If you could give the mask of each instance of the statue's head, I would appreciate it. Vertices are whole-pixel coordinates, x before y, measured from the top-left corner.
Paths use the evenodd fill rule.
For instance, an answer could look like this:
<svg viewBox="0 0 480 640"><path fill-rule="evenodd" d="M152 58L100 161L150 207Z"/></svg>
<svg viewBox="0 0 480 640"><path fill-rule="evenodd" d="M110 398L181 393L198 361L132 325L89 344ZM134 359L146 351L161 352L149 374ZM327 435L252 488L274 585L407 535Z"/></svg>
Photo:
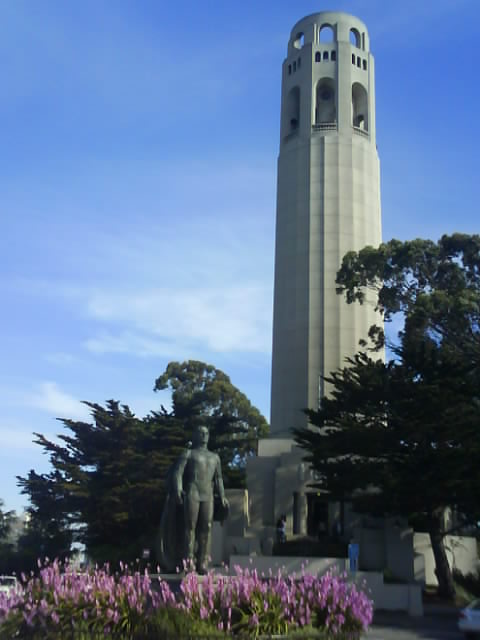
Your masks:
<svg viewBox="0 0 480 640"><path fill-rule="evenodd" d="M207 446L209 438L209 429L204 425L199 425L194 428L193 435L193 446L196 447L203 446Z"/></svg>

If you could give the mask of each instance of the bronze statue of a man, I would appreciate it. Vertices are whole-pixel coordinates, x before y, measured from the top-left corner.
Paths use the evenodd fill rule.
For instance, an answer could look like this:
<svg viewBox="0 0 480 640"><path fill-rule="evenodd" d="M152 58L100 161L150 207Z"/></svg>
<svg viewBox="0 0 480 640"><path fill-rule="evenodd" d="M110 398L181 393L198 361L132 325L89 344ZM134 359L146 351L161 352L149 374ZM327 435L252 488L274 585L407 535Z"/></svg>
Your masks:
<svg viewBox="0 0 480 640"><path fill-rule="evenodd" d="M184 547L184 556L190 563L194 563L198 572L203 573L207 571L214 507L214 489L216 489L224 509L228 509L228 502L225 496L220 459L218 455L207 449L209 434L208 428L204 426L199 426L194 429L192 448L186 450L180 455L173 468L172 481L176 502L183 505L185 530ZM197 544L195 559L195 543Z"/></svg>

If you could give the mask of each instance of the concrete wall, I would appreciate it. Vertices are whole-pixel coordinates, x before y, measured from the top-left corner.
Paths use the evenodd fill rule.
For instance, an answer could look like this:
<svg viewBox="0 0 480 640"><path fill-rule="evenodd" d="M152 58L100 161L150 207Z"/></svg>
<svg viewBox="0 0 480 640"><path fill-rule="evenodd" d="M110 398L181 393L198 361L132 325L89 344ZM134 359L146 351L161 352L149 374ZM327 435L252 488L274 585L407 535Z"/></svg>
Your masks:
<svg viewBox="0 0 480 640"><path fill-rule="evenodd" d="M413 582L415 578L414 569L414 562L413 539L414 534L413 529L406 527L389 525L385 529L385 567L389 569L392 575L399 579L409 582Z"/></svg>
<svg viewBox="0 0 480 640"><path fill-rule="evenodd" d="M211 564L217 567L221 565L226 559L225 555L226 551L225 547L226 527L219 522L214 521L212 526L210 555L211 557Z"/></svg>
<svg viewBox="0 0 480 640"><path fill-rule="evenodd" d="M359 527L354 529L354 541L359 544L359 567L364 570L373 571L383 571L385 564L385 550L384 529L370 529Z"/></svg>
<svg viewBox="0 0 480 640"><path fill-rule="evenodd" d="M398 611L404 611L413 616L423 616L422 590L420 585L412 583L408 584L385 584L382 572L364 572L360 571L350 577L360 588L364 588L373 601L375 610Z"/></svg>
<svg viewBox="0 0 480 640"><path fill-rule="evenodd" d="M234 574L234 568L238 566L243 569L255 569L261 574L268 575L269 571L276 573L280 570L283 575L300 576L303 568L305 572L315 576L323 575L329 570L335 569L341 572L345 570L347 561L346 559L330 558L287 557L279 556L273 556L269 557L265 556L249 557L241 555L231 555L229 563L230 572Z"/></svg>
<svg viewBox="0 0 480 640"><path fill-rule="evenodd" d="M227 489L225 492L227 498L229 502L229 515L224 525L226 529L226 534L230 536L242 536L246 534L247 528L249 525L249 514L248 491L244 489Z"/></svg>
<svg viewBox="0 0 480 640"><path fill-rule="evenodd" d="M458 569L461 573L466 574L475 571L479 565L479 561L477 551L477 543L475 538L463 536L446 536L446 547L447 555L451 568ZM414 547L415 553L422 555L424 560L424 577L426 585L436 586L438 583L435 573L435 563L433 553L431 547L429 534L425 533L415 533L414 538Z"/></svg>
<svg viewBox="0 0 480 640"><path fill-rule="evenodd" d="M246 469L247 479L247 487L249 498L249 514L250 526L255 529L259 529L265 525L274 525L274 510L275 470L278 465L279 459L274 457L256 457L248 460Z"/></svg>
<svg viewBox="0 0 480 640"><path fill-rule="evenodd" d="M259 443L258 456L247 461L247 479L249 522L250 529L258 532L265 527L274 527L281 514L287 514L287 534L291 535L293 531L293 510L294 492L305 491L308 484L313 478L309 465L303 462L304 451L294 445L293 439L261 439Z"/></svg>
<svg viewBox="0 0 480 640"><path fill-rule="evenodd" d="M414 534L413 530L402 521L378 519L373 519L377 524L376 528L365 526L358 526L354 528L354 541L359 544L359 563L360 569L371 571L381 571L388 570L395 579L407 582L415 581L416 577L415 565L419 572L421 568L419 563L415 564L415 556L413 540Z"/></svg>

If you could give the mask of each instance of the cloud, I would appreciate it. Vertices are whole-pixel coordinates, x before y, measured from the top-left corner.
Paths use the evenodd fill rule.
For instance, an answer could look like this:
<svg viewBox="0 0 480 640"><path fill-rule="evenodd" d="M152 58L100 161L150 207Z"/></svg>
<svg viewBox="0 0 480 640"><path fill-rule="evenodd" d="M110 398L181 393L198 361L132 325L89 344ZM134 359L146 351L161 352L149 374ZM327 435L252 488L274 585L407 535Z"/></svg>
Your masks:
<svg viewBox="0 0 480 640"><path fill-rule="evenodd" d="M41 409L51 414L55 417L62 417L89 421L89 410L76 398L61 390L56 382L48 381L38 384L38 391L35 391L27 400L28 404L33 407Z"/></svg>
<svg viewBox="0 0 480 640"><path fill-rule="evenodd" d="M183 358L179 353L179 349L174 343L149 338L129 331L124 331L115 335L107 332L101 332L96 337L90 338L85 341L84 345L90 352L98 354L112 353L121 354L133 354L139 357L146 357L157 356Z"/></svg>
<svg viewBox="0 0 480 640"><path fill-rule="evenodd" d="M252 283L224 288L172 289L163 288L151 289L140 292L99 292L90 296L87 303L87 309L90 316L107 325L120 325L125 328L115 333L107 331L87 340L85 346L91 351L98 353L114 352L121 353L134 353L141 356L176 356L180 353L199 347L216 352L247 352L268 353L270 349L271 313L271 297L268 288Z"/></svg>
<svg viewBox="0 0 480 640"><path fill-rule="evenodd" d="M19 296L41 300L42 309L68 320L67 329L71 343L52 344L45 356L50 364L63 366L75 363L69 353L82 358L76 347L83 346L91 354L122 354L173 359L196 357L210 359L210 354L269 354L271 347L273 256L273 202L254 203L266 183L273 192L274 171L262 155L249 162L219 161L211 167L192 161L182 168L156 163L148 182L156 183L158 172L168 185L154 217L139 203L137 215L119 216L114 224L107 224L108 215L99 216L105 223L82 226L83 215L76 215L67 207L70 228L57 228L49 236L49 263L61 265L61 270L36 274L17 273L0 276L0 286L14 303ZM172 215L170 207L176 197L181 212ZM43 261L47 254L44 245L36 260Z"/></svg>

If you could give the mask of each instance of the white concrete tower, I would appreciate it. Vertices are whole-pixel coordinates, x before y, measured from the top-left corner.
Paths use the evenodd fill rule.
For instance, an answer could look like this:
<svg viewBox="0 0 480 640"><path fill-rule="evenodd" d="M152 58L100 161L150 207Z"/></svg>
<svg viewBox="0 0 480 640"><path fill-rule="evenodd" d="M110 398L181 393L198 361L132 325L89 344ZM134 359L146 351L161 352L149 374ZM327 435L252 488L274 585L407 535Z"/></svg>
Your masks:
<svg viewBox="0 0 480 640"><path fill-rule="evenodd" d="M288 54L283 64L280 145L278 168L271 411L271 438L289 438L291 426L304 426L307 418L300 412L305 408L317 408L323 391L321 377L343 365L346 357L358 351L360 338L367 338L368 327L379 321L371 305L347 305L335 291L335 277L345 253L369 245L378 246L381 240L379 163L376 146L375 123L374 64L367 29L359 19L342 12L322 12L302 18L293 28L288 45Z"/></svg>

